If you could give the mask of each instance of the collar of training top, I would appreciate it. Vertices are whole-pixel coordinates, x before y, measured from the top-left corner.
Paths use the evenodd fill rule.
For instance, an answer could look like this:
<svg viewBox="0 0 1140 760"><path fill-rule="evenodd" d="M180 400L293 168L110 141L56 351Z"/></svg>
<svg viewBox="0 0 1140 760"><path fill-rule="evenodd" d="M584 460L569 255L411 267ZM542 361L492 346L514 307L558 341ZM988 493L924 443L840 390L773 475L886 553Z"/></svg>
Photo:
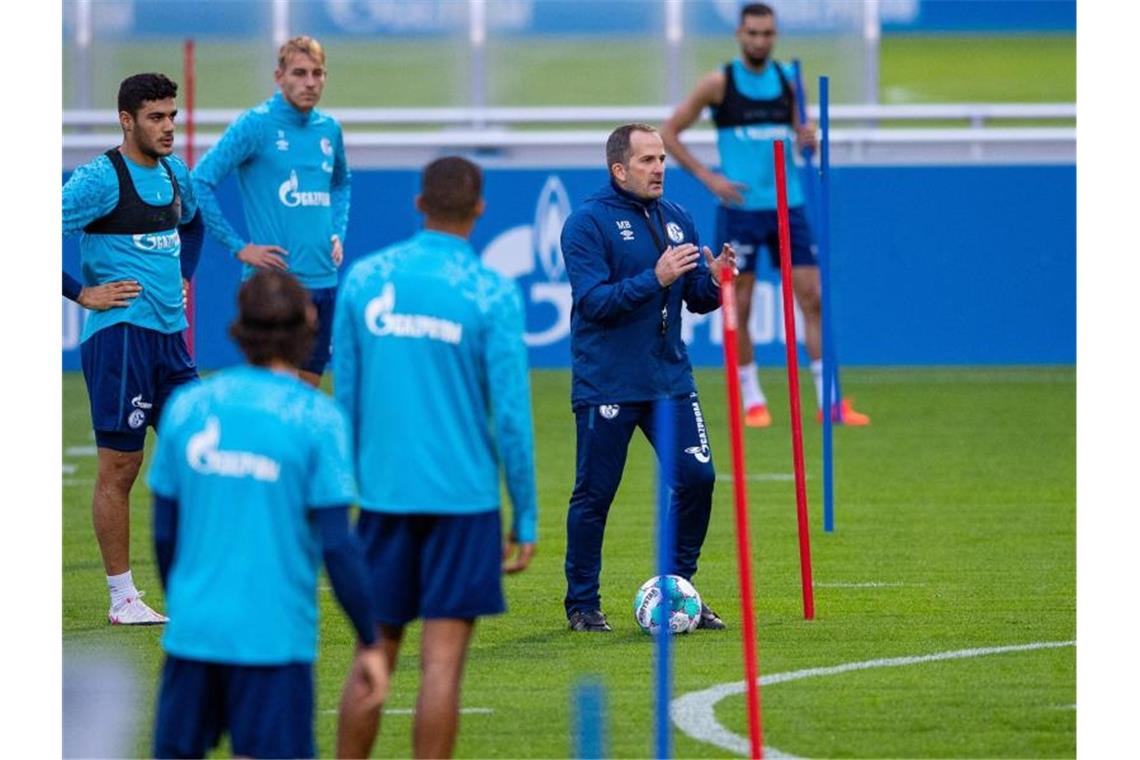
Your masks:
<svg viewBox="0 0 1140 760"><path fill-rule="evenodd" d="M625 190L618 185L615 180L611 177L610 182L610 186L616 195L616 200L626 201L640 210L643 209L650 211L655 211L660 199L643 199Z"/></svg>
<svg viewBox="0 0 1140 760"><path fill-rule="evenodd" d="M305 125L310 121L316 110L315 108L307 112L302 112L287 101L279 89L275 93L270 102L270 108L273 113L283 117L299 125Z"/></svg>

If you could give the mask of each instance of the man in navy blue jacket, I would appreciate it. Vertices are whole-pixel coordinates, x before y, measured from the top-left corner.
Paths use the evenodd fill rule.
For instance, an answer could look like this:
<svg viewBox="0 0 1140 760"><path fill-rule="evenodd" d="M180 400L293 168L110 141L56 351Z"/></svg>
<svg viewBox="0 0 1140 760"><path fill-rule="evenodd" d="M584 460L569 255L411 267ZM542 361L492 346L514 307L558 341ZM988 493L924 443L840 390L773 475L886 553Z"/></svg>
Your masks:
<svg viewBox="0 0 1140 760"><path fill-rule="evenodd" d="M603 536L607 513L618 488L633 431L639 426L656 450L657 413L673 416L676 450L661 458L673 462L671 513L676 533L672 572L691 580L708 526L715 473L691 367L681 336L681 303L694 313L709 313L720 305L719 276L723 266L735 267L735 252L727 243L715 259L705 246L702 262L695 225L688 211L662 198L666 154L662 140L653 126L629 123L614 130L607 141L606 158L611 180L570 216L562 230L561 245L572 290L571 340L572 362L572 402L577 428L577 474L568 512L565 571L568 587L564 605L572 631L611 631L600 606L599 582ZM724 628L719 617L704 605L699 628Z"/></svg>

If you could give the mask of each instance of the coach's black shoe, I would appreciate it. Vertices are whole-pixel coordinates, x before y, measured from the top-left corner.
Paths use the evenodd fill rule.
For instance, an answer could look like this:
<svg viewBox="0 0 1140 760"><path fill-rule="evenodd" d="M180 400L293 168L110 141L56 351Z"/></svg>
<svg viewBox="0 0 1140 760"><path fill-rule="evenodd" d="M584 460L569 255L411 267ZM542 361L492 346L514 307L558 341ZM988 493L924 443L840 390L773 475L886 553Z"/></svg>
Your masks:
<svg viewBox="0 0 1140 760"><path fill-rule="evenodd" d="M719 616L709 607L702 602L700 617L697 627L698 629L719 630L724 630L726 626Z"/></svg>
<svg viewBox="0 0 1140 760"><path fill-rule="evenodd" d="M576 610L569 615L569 628L571 631L586 632L611 632L612 628L607 622L605 614L598 610L590 610L588 611Z"/></svg>

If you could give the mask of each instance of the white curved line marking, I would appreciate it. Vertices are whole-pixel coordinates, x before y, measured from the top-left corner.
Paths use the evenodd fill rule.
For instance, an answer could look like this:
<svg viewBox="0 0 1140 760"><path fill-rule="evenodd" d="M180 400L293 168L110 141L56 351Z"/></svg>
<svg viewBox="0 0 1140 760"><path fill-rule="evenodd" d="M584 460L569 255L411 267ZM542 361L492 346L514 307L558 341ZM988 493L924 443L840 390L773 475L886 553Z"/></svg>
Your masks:
<svg viewBox="0 0 1140 760"><path fill-rule="evenodd" d="M689 737L744 756L750 753L749 740L730 731L717 721L714 709L717 702L726 697L744 693L745 681L720 684L701 691L685 694L673 700L670 706L670 715L674 724ZM767 675L760 678L761 686L815 677L836 675L853 671L887 667L898 667L939 661L969 658L998 654L1074 646L1076 641L1058 641L960 650L924 655L871 660ZM763 749L766 758L794 758L767 744Z"/></svg>

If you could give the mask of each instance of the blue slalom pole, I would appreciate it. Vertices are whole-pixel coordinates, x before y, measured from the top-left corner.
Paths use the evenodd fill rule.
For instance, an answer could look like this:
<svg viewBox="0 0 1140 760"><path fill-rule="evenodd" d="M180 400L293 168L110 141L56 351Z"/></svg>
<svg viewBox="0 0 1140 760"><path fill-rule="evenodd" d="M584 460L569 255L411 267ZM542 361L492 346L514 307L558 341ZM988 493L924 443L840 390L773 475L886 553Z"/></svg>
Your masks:
<svg viewBox="0 0 1140 760"><path fill-rule="evenodd" d="M606 757L606 741L604 723L606 707L606 695L604 687L598 679L590 677L579 680L574 689L574 721L573 734L575 742L572 756L581 760L599 760Z"/></svg>
<svg viewBox="0 0 1140 760"><path fill-rule="evenodd" d="M658 457L657 561L660 589L663 601L669 599L667 576L673 572L673 527L670 508L671 494L670 484L674 468L675 415L672 403L667 399L655 403L656 450ZM672 748L669 709L671 698L671 635L666 614L665 625L660 627L656 635L656 702L655 706L656 742L655 758L672 758Z"/></svg>
<svg viewBox="0 0 1140 760"><path fill-rule="evenodd" d="M829 77L820 76L821 145L820 176L820 230L819 257L821 284L821 313L823 380L823 519L825 532L834 532L832 418L835 407L834 398L840 398L838 384L838 369L836 365L831 324L830 281L830 197L829 174Z"/></svg>
<svg viewBox="0 0 1140 760"><path fill-rule="evenodd" d="M818 224L819 217L818 208L818 201L819 195L816 189L817 176L813 169L811 147L804 146L800 152L804 163L800 168L800 175L805 195L806 206L811 212L812 220ZM794 71L794 88L799 124L807 124L807 105L803 82L802 67L799 58L792 60Z"/></svg>
<svg viewBox="0 0 1140 760"><path fill-rule="evenodd" d="M821 120L821 157L819 173L820 179L820 198L821 258L830 255L830 186L829 115L829 78L821 75L820 82L821 100L820 104ZM821 320L830 337L823 345L825 355L824 362L831 365L831 375L834 386L834 396L840 404L843 397L840 384L839 369L834 337L830 324L830 307L826 312L821 314ZM830 270L828 257L827 285L830 285L829 274ZM821 279L825 276L821 263Z"/></svg>

